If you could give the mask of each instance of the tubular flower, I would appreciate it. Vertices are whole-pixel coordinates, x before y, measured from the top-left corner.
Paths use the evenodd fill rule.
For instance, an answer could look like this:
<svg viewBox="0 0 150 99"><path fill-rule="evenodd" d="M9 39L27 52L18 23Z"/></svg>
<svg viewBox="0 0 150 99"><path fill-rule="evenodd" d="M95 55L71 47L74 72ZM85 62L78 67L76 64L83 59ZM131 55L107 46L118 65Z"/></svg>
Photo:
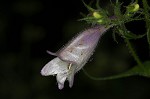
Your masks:
<svg viewBox="0 0 150 99"><path fill-rule="evenodd" d="M101 25L100 26L96 26L86 30L80 33L61 49L55 53L48 51L49 54L58 56L49 62L42 68L41 73L43 76L56 75L57 83L58 83L58 87L59 89L63 89L65 80L68 80L69 84L69 87L71 87L73 86L74 78L74 74L77 72L86 64L90 57L93 53L96 46L100 38L104 32L110 28Z"/></svg>

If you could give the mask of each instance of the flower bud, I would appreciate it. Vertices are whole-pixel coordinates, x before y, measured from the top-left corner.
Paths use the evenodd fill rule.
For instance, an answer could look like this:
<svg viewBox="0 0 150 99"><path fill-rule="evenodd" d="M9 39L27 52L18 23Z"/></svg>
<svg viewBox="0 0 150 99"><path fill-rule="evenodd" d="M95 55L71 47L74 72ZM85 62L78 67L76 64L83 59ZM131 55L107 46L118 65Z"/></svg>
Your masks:
<svg viewBox="0 0 150 99"><path fill-rule="evenodd" d="M93 12L93 17L97 19L103 18L101 17L103 16L99 14L101 13L96 12Z"/></svg>
<svg viewBox="0 0 150 99"><path fill-rule="evenodd" d="M137 12L138 11L140 7L138 3L132 3L134 4L130 4L128 7L127 5L127 12L130 13Z"/></svg>

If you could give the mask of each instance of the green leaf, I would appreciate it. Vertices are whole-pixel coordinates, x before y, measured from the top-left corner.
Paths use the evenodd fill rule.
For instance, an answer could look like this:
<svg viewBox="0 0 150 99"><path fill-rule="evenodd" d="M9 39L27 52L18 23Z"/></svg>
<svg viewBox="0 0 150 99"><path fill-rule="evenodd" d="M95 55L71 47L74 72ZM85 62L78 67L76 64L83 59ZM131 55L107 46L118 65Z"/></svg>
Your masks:
<svg viewBox="0 0 150 99"><path fill-rule="evenodd" d="M96 5L97 9L101 9L101 7L99 5L99 1L101 0L96 0Z"/></svg>
<svg viewBox="0 0 150 99"><path fill-rule="evenodd" d="M150 47L150 32L148 27L147 32L147 40L149 44Z"/></svg>
<svg viewBox="0 0 150 99"><path fill-rule="evenodd" d="M138 35L131 33L133 32L128 31L128 32L124 34L125 38L130 39L138 39L143 37L147 34Z"/></svg>
<svg viewBox="0 0 150 99"><path fill-rule="evenodd" d="M133 68L138 74L138 75L148 77L150 77L150 61L147 61L143 63L144 67L142 68L141 68L138 66L137 66Z"/></svg>
<svg viewBox="0 0 150 99"><path fill-rule="evenodd" d="M137 35L131 32L131 31L128 31L126 28L126 27L123 26L120 26L115 29L118 29L117 33L121 34L121 37L126 38L126 39L138 39L144 37L146 35L146 33L145 34ZM122 27L124 27L123 29ZM123 31L123 30L125 30ZM125 31L125 32L124 31Z"/></svg>
<svg viewBox="0 0 150 99"><path fill-rule="evenodd" d="M82 1L84 5L89 11L94 12L96 10L92 8L88 5L82 0Z"/></svg>
<svg viewBox="0 0 150 99"><path fill-rule="evenodd" d="M147 61L143 63L143 67L141 69L141 67L137 65L138 66L135 66L127 71L126 72L111 76L105 77L94 77L89 74L83 69L83 71L85 74L86 75L90 78L94 80L109 80L121 78L132 76L139 75L139 76L150 77L150 61Z"/></svg>
<svg viewBox="0 0 150 99"><path fill-rule="evenodd" d="M116 38L116 34L115 29L112 34L113 39L117 44L118 42Z"/></svg>
<svg viewBox="0 0 150 99"><path fill-rule="evenodd" d="M88 16L90 17L86 17L78 20L81 21L86 20L84 21L94 20L96 18L92 17Z"/></svg>
<svg viewBox="0 0 150 99"><path fill-rule="evenodd" d="M82 12L80 12L80 15L83 17L87 17L85 16L87 15Z"/></svg>

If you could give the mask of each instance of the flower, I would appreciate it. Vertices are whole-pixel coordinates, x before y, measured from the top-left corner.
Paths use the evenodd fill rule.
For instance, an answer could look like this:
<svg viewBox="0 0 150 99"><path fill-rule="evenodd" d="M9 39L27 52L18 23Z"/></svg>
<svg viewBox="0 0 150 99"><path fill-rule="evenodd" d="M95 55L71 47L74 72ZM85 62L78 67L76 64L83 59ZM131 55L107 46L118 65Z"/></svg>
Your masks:
<svg viewBox="0 0 150 99"><path fill-rule="evenodd" d="M65 80L66 81L67 79L69 83L69 87L71 87L73 86L74 78L74 74L77 72L86 64L90 57L93 53L96 46L101 36L109 27L105 28L107 27L100 25L91 28L84 31L79 34L74 38L65 46L57 52L55 53L51 53L53 52L48 51L49 54L58 56L49 62L42 68L41 73L43 76L56 75L57 83L58 83L58 87L59 89L63 89Z"/></svg>

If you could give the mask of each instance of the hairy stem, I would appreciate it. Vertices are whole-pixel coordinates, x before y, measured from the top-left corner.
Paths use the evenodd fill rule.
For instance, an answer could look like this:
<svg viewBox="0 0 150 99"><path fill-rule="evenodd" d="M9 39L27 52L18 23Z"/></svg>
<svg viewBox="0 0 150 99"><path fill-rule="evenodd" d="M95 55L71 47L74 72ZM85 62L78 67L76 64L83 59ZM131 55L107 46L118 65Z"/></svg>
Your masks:
<svg viewBox="0 0 150 99"><path fill-rule="evenodd" d="M143 67L143 65L136 53L133 48L130 42L126 37L125 40L125 41L133 57L136 62L137 62L138 66Z"/></svg>
<svg viewBox="0 0 150 99"><path fill-rule="evenodd" d="M150 47L150 17L149 10L150 8L147 2L147 0L142 0L144 11L144 15L146 24L147 32L147 39Z"/></svg>
<svg viewBox="0 0 150 99"><path fill-rule="evenodd" d="M141 66L139 67L143 68L143 65L136 53L129 40L128 38L127 40L126 36L124 39L133 57L136 62L137 62L138 66ZM121 30L123 31L122 35L127 34L127 30L124 24L121 24Z"/></svg>
<svg viewBox="0 0 150 99"><path fill-rule="evenodd" d="M117 79L125 77L127 77L132 76L137 74L131 71L129 71L116 75L105 77L95 77L89 74L89 72L88 74L86 70L82 69L85 75L89 77L90 79L95 80L108 80Z"/></svg>

